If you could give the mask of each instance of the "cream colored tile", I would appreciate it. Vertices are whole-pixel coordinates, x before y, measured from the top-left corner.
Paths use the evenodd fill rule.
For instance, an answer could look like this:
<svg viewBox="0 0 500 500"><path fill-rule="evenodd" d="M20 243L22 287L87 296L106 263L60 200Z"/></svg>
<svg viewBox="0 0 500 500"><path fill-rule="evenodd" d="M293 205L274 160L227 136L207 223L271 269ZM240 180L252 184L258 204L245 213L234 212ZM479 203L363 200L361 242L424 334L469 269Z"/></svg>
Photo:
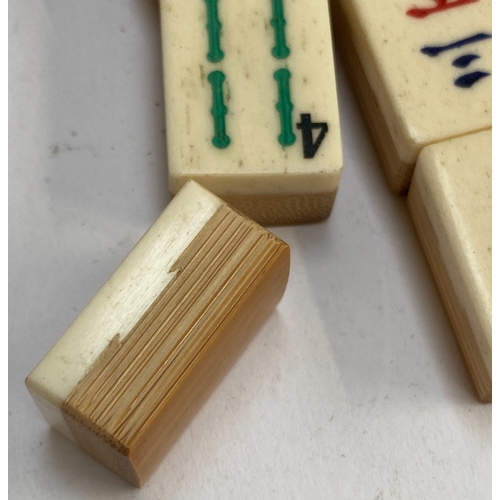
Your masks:
<svg viewBox="0 0 500 500"><path fill-rule="evenodd" d="M342 168L342 155L328 2L324 0L305 2L283 0L238 2L189 0L182 2L162 0L161 5L168 161L171 191L175 193L189 179L194 179L221 197L229 197L232 204L246 212L246 205L239 205L239 197L265 196L259 200L266 212L269 197L332 194L337 190ZM300 210L286 222L301 222ZM213 49L209 47L210 33L214 34ZM317 123L313 129L307 122ZM261 214L249 213L259 219ZM325 132L321 142L317 138ZM328 202L331 209L333 195Z"/></svg>
<svg viewBox="0 0 500 500"><path fill-rule="evenodd" d="M477 391L482 400L491 400L492 298L492 188L491 180L492 168L491 152L492 138L491 129L426 147L421 152L416 167L408 198L409 207L431 267Z"/></svg>
<svg viewBox="0 0 500 500"><path fill-rule="evenodd" d="M388 129L388 136L395 148L394 155L401 164L400 168L410 170L407 176L395 171L389 174L390 180L399 176L397 191L401 191L407 188L419 151L426 145L491 127L492 42L491 1L487 0L393 0L389 1L333 0L333 4L346 17L348 28L341 30L354 46L356 54L345 54L345 58L358 57L364 74L357 77L366 78L373 95L364 94L361 99L374 99L379 109L380 119Z"/></svg>

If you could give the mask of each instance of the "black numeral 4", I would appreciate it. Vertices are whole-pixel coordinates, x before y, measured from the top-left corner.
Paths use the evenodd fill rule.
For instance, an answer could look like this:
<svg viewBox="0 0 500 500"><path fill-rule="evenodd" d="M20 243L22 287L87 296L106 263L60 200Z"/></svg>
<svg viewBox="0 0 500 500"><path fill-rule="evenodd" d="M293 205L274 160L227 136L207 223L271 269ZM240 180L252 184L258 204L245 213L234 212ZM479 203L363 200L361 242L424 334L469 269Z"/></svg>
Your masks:
<svg viewBox="0 0 500 500"><path fill-rule="evenodd" d="M309 159L314 158L315 155L328 131L328 124L325 122L311 122L311 114L301 114L301 122L296 124L297 128L302 131L303 152L304 158ZM313 129L321 129L316 141L313 141Z"/></svg>

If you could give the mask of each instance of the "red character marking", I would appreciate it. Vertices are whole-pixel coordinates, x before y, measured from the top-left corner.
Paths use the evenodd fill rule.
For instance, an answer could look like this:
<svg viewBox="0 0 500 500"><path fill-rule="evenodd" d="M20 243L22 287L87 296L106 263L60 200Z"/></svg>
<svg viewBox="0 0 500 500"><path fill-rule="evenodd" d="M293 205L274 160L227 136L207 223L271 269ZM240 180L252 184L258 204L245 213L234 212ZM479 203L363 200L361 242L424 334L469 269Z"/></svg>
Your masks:
<svg viewBox="0 0 500 500"><path fill-rule="evenodd" d="M409 16L417 18L424 18L431 14L442 11L452 8L472 3L479 1L480 0L434 0L437 6L428 8L414 7L411 8L405 13Z"/></svg>

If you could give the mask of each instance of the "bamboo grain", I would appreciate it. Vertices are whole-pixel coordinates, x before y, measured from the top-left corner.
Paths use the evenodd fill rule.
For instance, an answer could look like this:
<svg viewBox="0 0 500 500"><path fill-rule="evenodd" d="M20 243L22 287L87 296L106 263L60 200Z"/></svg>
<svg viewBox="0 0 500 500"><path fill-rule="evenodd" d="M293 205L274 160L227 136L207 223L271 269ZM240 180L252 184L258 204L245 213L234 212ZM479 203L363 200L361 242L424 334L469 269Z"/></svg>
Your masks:
<svg viewBox="0 0 500 500"><path fill-rule="evenodd" d="M287 224L300 224L318 222L327 219L331 212L337 191L336 189L332 192L308 194L267 194L255 195L221 196L224 200L259 224L266 226L282 225Z"/></svg>

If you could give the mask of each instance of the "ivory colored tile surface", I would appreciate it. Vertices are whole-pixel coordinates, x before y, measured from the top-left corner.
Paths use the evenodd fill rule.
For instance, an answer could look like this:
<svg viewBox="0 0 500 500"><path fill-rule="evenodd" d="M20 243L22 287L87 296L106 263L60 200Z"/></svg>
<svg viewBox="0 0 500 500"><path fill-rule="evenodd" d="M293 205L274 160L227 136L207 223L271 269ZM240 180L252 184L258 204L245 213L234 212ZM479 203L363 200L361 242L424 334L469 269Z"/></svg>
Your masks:
<svg viewBox="0 0 500 500"><path fill-rule="evenodd" d="M304 222L324 219L330 212L342 172L342 156L328 0L304 2L285 0L236 2L232 1L160 0L161 11L169 184L173 194L189 179L194 179L259 222L269 224Z"/></svg>
<svg viewBox="0 0 500 500"><path fill-rule="evenodd" d="M391 186L396 191L405 191L408 187L412 170L420 150L426 145L491 127L491 86L492 82L491 37L491 0L392 0L388 1L332 0L334 11L333 20L346 20L335 33L339 36L339 46L344 46L346 65L352 69L353 85L357 87L360 100L376 101L365 105L375 108L368 120L379 122L378 128L388 128L381 139L377 131L373 133L379 150L384 148L383 142L391 140L393 149L383 163L400 162L398 168L385 165ZM355 70L348 60L357 58L361 66ZM361 89L358 82L367 80L367 88ZM354 51L345 50L353 46Z"/></svg>
<svg viewBox="0 0 500 500"><path fill-rule="evenodd" d="M190 180L183 188L116 271L49 352L27 378L26 384L45 418L54 427L134 486L142 485L257 328L265 320L281 297L288 277L289 253L287 245Z"/></svg>
<svg viewBox="0 0 500 500"><path fill-rule="evenodd" d="M492 138L491 129L423 148L419 157L408 197L410 210L455 331L464 357L480 399L491 402L492 345L492 164L491 156Z"/></svg>

